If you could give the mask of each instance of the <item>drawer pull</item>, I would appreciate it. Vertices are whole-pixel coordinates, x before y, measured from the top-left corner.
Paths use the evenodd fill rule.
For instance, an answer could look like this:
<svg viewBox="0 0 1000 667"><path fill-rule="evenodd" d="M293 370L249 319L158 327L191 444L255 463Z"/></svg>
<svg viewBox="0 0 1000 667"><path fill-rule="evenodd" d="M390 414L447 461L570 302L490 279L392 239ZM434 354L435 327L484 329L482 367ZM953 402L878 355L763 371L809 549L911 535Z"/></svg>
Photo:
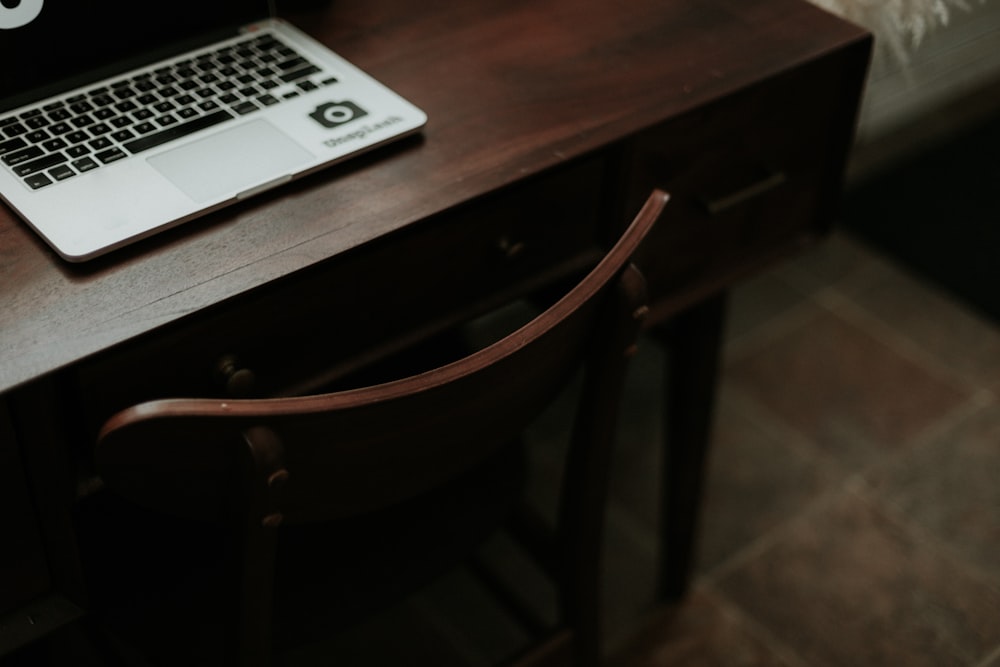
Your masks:
<svg viewBox="0 0 1000 667"><path fill-rule="evenodd" d="M705 200L704 205L710 214L715 215L726 211L782 185L787 179L783 170L771 173L763 178L752 183L729 194Z"/></svg>
<svg viewBox="0 0 1000 667"><path fill-rule="evenodd" d="M241 367L238 357L231 355L226 355L220 359L216 366L216 376L229 397L238 398L248 397L252 394L256 380L254 373L249 369Z"/></svg>
<svg viewBox="0 0 1000 667"><path fill-rule="evenodd" d="M524 241L514 241L504 235L497 243L497 249L501 257L506 260L511 261L516 259L522 255L526 247Z"/></svg>

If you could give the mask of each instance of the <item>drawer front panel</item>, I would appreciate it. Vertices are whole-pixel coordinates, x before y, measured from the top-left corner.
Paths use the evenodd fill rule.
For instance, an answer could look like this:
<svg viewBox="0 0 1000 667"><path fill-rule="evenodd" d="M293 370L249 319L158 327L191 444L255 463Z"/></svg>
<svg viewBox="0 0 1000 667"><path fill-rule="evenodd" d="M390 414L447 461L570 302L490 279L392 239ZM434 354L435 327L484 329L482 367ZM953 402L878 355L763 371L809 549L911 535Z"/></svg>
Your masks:
<svg viewBox="0 0 1000 667"><path fill-rule="evenodd" d="M155 397L237 395L253 375L252 396L300 393L443 328L470 313L497 305L513 295L525 294L556 281L592 262L597 253L598 217L605 166L602 158L597 157L557 170L419 224L335 259L329 264L276 283L187 322L80 365L75 382L81 395L83 430L89 439L104 419L123 407Z"/></svg>
<svg viewBox="0 0 1000 667"><path fill-rule="evenodd" d="M626 207L632 211L654 186L672 194L665 217L646 245L642 261L654 301L683 304L724 286L802 241L825 232L831 220L835 189L843 166L844 115L839 112L843 90L832 70L825 76L826 66L821 64L782 76L638 135L627 153Z"/></svg>

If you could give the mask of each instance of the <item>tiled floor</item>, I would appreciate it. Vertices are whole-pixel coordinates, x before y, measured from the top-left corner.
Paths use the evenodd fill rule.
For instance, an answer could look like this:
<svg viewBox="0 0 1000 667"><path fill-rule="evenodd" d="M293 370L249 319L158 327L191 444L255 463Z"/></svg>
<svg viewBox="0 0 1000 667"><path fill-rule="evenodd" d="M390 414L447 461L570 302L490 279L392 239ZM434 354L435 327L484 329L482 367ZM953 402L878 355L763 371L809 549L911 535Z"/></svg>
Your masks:
<svg viewBox="0 0 1000 667"><path fill-rule="evenodd" d="M652 609L650 591L655 553L655 446L659 425L654 421L660 351L645 345L633 374L626 443L618 463L609 552L609 626L616 651L615 667L766 665L805 667L886 665L1000 667L1000 328L839 232L819 247L736 289L732 296L719 401L697 553L697 574L690 595L679 605ZM644 625L638 633L631 629L639 618Z"/></svg>

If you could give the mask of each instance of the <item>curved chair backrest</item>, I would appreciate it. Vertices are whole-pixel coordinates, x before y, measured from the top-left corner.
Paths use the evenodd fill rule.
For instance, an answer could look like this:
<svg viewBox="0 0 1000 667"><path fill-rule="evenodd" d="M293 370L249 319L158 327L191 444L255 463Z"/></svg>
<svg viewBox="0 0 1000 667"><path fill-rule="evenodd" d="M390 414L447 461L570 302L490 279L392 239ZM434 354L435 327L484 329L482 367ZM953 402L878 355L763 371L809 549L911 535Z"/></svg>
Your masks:
<svg viewBox="0 0 1000 667"><path fill-rule="evenodd" d="M569 578L598 578L596 563L613 432L627 358L634 345L645 309L644 282L630 259L660 215L668 196L655 191L632 223L596 267L559 300L527 324L493 344L459 360L408 378L340 392L290 398L240 400L166 399L137 404L111 417L100 432L96 454L98 471L111 490L146 508L193 519L243 521L246 529L246 587L267 589L267 569L273 566L273 530L277 525L338 519L399 503L464 473L521 433L581 367L587 367L571 449L560 531L566 561L591 556L594 561ZM243 634L256 633L265 647L243 648L246 656L266 649L268 590L247 590Z"/></svg>

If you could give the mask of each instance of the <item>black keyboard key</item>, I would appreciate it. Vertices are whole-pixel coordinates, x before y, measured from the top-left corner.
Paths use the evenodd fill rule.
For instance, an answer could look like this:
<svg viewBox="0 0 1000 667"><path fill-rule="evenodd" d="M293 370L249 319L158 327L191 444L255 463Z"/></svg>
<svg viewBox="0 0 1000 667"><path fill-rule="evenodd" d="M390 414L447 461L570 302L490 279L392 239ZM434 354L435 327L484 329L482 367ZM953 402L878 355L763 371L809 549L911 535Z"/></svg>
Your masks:
<svg viewBox="0 0 1000 667"><path fill-rule="evenodd" d="M66 151L67 155L71 158L79 158L84 156L90 153L90 148L85 145L76 145L69 147Z"/></svg>
<svg viewBox="0 0 1000 667"><path fill-rule="evenodd" d="M234 117L231 113L225 110L219 110L193 120L175 125L159 132L141 137L133 141L123 144L126 150L132 153L136 153L150 149L177 138L182 137L225 121Z"/></svg>
<svg viewBox="0 0 1000 667"><path fill-rule="evenodd" d="M298 69L287 72L281 75L279 78L286 83L289 83L321 71L320 68L313 65L309 65Z"/></svg>
<svg viewBox="0 0 1000 667"><path fill-rule="evenodd" d="M0 155L26 147L27 145L23 138L18 137L4 141L0 141Z"/></svg>
<svg viewBox="0 0 1000 667"><path fill-rule="evenodd" d="M28 186L34 189L39 189L48 185L51 185L53 182L45 173L37 173L24 179Z"/></svg>
<svg viewBox="0 0 1000 667"><path fill-rule="evenodd" d="M60 138L56 138L42 143L42 147L49 152L53 152L67 147L68 145L64 139Z"/></svg>
<svg viewBox="0 0 1000 667"><path fill-rule="evenodd" d="M37 146L30 146L20 150L5 153L0 159L7 165L12 167L29 161L39 157L45 154L44 150Z"/></svg>
<svg viewBox="0 0 1000 667"><path fill-rule="evenodd" d="M45 116L37 115L39 116L33 116L25 120L25 124L28 128L33 129L40 129L51 123Z"/></svg>
<svg viewBox="0 0 1000 667"><path fill-rule="evenodd" d="M106 137L99 137L89 142L89 145L95 150L100 150L108 148L114 145L111 140Z"/></svg>
<svg viewBox="0 0 1000 667"><path fill-rule="evenodd" d="M23 177L51 168L69 160L66 156L61 153L52 153L30 161L19 164L13 167L13 171L19 176Z"/></svg>
<svg viewBox="0 0 1000 667"><path fill-rule="evenodd" d="M259 107L251 101L244 101L231 107L240 115L244 115L256 111Z"/></svg>
<svg viewBox="0 0 1000 667"><path fill-rule="evenodd" d="M2 133L9 138L11 138L28 132L27 128L15 119L15 122L2 127Z"/></svg>
<svg viewBox="0 0 1000 667"><path fill-rule="evenodd" d="M76 172L68 166L64 165L61 165L49 170L49 174L58 181L66 180L76 175Z"/></svg>
<svg viewBox="0 0 1000 667"><path fill-rule="evenodd" d="M46 140L50 138L49 134L43 130L34 130L36 131L31 131L23 135L26 140L32 143L39 143Z"/></svg>
<svg viewBox="0 0 1000 667"><path fill-rule="evenodd" d="M64 136L65 139L70 142L76 144L88 140L90 137L86 132L82 131L75 131L69 133Z"/></svg>
<svg viewBox="0 0 1000 667"><path fill-rule="evenodd" d="M114 147L96 154L96 156L102 163L106 164L127 157L127 154L117 147Z"/></svg>
<svg viewBox="0 0 1000 667"><path fill-rule="evenodd" d="M0 118L0 128L8 126L18 122L17 116L11 116L4 118Z"/></svg>
<svg viewBox="0 0 1000 667"><path fill-rule="evenodd" d="M83 157L72 162L73 167L82 173L96 168L100 166L96 161L89 157Z"/></svg>

